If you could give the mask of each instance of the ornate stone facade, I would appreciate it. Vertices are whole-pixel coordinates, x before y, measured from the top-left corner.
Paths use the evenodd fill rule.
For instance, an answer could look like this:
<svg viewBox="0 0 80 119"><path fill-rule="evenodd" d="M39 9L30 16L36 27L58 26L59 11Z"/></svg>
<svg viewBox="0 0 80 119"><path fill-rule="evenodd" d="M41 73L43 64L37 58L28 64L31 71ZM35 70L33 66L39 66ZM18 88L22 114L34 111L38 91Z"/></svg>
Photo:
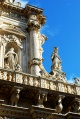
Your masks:
<svg viewBox="0 0 80 119"><path fill-rule="evenodd" d="M66 74L62 71L61 60L58 54L58 49L59 48L55 47L51 57L52 61L52 63L51 72L49 73L46 71L42 63L43 59L42 55L43 51L42 44L48 39L45 35L40 33L41 26L45 24L46 17L43 14L43 10L39 8L37 8L33 6L28 5L24 8L21 7L21 3L17 2L14 1L16 0L0 0L0 119L79 119L80 117L80 89L79 80L78 78L74 78L75 82L75 84L71 84L67 82L66 78Z"/></svg>

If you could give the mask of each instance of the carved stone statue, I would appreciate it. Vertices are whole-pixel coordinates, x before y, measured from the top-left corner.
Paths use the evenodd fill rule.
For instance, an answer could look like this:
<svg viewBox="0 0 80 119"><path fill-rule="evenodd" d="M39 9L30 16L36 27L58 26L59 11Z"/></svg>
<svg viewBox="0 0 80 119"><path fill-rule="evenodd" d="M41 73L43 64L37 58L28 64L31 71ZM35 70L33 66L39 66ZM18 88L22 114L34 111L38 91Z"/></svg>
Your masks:
<svg viewBox="0 0 80 119"><path fill-rule="evenodd" d="M52 61L52 69L51 67L52 70L56 69L57 70L61 70L61 62L60 58L58 54L58 48L56 47L55 46L54 51L51 57Z"/></svg>
<svg viewBox="0 0 80 119"><path fill-rule="evenodd" d="M58 99L58 105L56 107L56 112L61 113L62 109L63 109L62 100L64 97L65 96L59 96Z"/></svg>
<svg viewBox="0 0 80 119"><path fill-rule="evenodd" d="M15 70L15 68L18 62L18 57L17 53L14 52L14 48L12 48L5 54L4 58L5 66L7 65L9 68Z"/></svg>
<svg viewBox="0 0 80 119"><path fill-rule="evenodd" d="M18 101L20 96L19 97L20 89L16 89L12 94L10 99L11 105L16 106L17 106Z"/></svg>
<svg viewBox="0 0 80 119"><path fill-rule="evenodd" d="M21 3L20 2L16 2L13 4L19 7L21 7Z"/></svg>
<svg viewBox="0 0 80 119"><path fill-rule="evenodd" d="M75 80L75 84L79 84L80 83L80 79L76 77L73 79Z"/></svg>
<svg viewBox="0 0 80 119"><path fill-rule="evenodd" d="M44 94L39 94L38 101L37 107L38 106L42 108L44 107L43 102L43 101L47 101L47 95L43 93Z"/></svg>

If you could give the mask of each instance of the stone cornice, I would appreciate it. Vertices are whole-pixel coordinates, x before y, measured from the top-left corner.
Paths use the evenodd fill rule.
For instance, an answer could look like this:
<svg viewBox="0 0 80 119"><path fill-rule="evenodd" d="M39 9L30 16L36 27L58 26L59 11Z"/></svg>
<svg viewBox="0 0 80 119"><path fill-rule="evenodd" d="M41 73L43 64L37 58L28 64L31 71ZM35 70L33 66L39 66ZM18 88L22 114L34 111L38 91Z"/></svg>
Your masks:
<svg viewBox="0 0 80 119"><path fill-rule="evenodd" d="M46 18L42 13L43 13L43 9L38 8L30 5L26 5L25 10L27 16L28 14L27 18L28 17L33 14L37 16L37 20L38 19L40 24L43 25L45 24Z"/></svg>
<svg viewBox="0 0 80 119"><path fill-rule="evenodd" d="M5 115L6 116L17 118L15 117L19 118L17 117L21 118L26 119L26 116L29 116L29 109L28 108L18 107L13 106L4 104L0 105L0 115L3 116Z"/></svg>
<svg viewBox="0 0 80 119"><path fill-rule="evenodd" d="M36 15L38 20L41 25L44 25L46 20L46 18L43 14L43 9L32 6L28 4L27 4L25 8L19 7L13 4L10 4L6 2L2 1L0 3L0 7L3 9L7 9L15 11L15 13L16 13L20 14L26 18L29 18L31 14L32 15Z"/></svg>

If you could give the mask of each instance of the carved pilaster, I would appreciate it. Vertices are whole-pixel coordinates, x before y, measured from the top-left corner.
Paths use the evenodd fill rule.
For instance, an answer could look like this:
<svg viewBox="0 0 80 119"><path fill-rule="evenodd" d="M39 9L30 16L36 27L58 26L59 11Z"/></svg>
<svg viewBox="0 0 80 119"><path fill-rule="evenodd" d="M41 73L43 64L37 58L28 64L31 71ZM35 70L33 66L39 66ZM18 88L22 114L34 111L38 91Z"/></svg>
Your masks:
<svg viewBox="0 0 80 119"><path fill-rule="evenodd" d="M27 24L29 28L30 32L30 49L31 47L30 52L30 56L31 70L31 74L38 75L40 75L40 72L39 74L40 70L40 66L39 68L40 61L39 54L39 45L38 32L39 28L40 30L40 25L38 20L36 16L37 15L31 15L28 21L28 24Z"/></svg>

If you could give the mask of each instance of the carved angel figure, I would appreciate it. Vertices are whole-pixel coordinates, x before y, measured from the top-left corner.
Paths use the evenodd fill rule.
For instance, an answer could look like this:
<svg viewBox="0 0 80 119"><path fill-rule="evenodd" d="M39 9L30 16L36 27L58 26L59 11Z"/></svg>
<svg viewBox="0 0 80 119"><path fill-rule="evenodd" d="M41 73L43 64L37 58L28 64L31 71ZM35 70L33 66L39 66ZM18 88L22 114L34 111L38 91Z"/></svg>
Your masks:
<svg viewBox="0 0 80 119"><path fill-rule="evenodd" d="M56 69L59 70L61 69L61 62L60 58L58 54L58 48L56 47L55 46L54 51L51 57L52 61L52 70Z"/></svg>
<svg viewBox="0 0 80 119"><path fill-rule="evenodd" d="M14 52L14 48L12 48L5 54L4 58L5 64L6 64L10 67L8 68L15 70L15 68L18 62L18 57L16 53Z"/></svg>

